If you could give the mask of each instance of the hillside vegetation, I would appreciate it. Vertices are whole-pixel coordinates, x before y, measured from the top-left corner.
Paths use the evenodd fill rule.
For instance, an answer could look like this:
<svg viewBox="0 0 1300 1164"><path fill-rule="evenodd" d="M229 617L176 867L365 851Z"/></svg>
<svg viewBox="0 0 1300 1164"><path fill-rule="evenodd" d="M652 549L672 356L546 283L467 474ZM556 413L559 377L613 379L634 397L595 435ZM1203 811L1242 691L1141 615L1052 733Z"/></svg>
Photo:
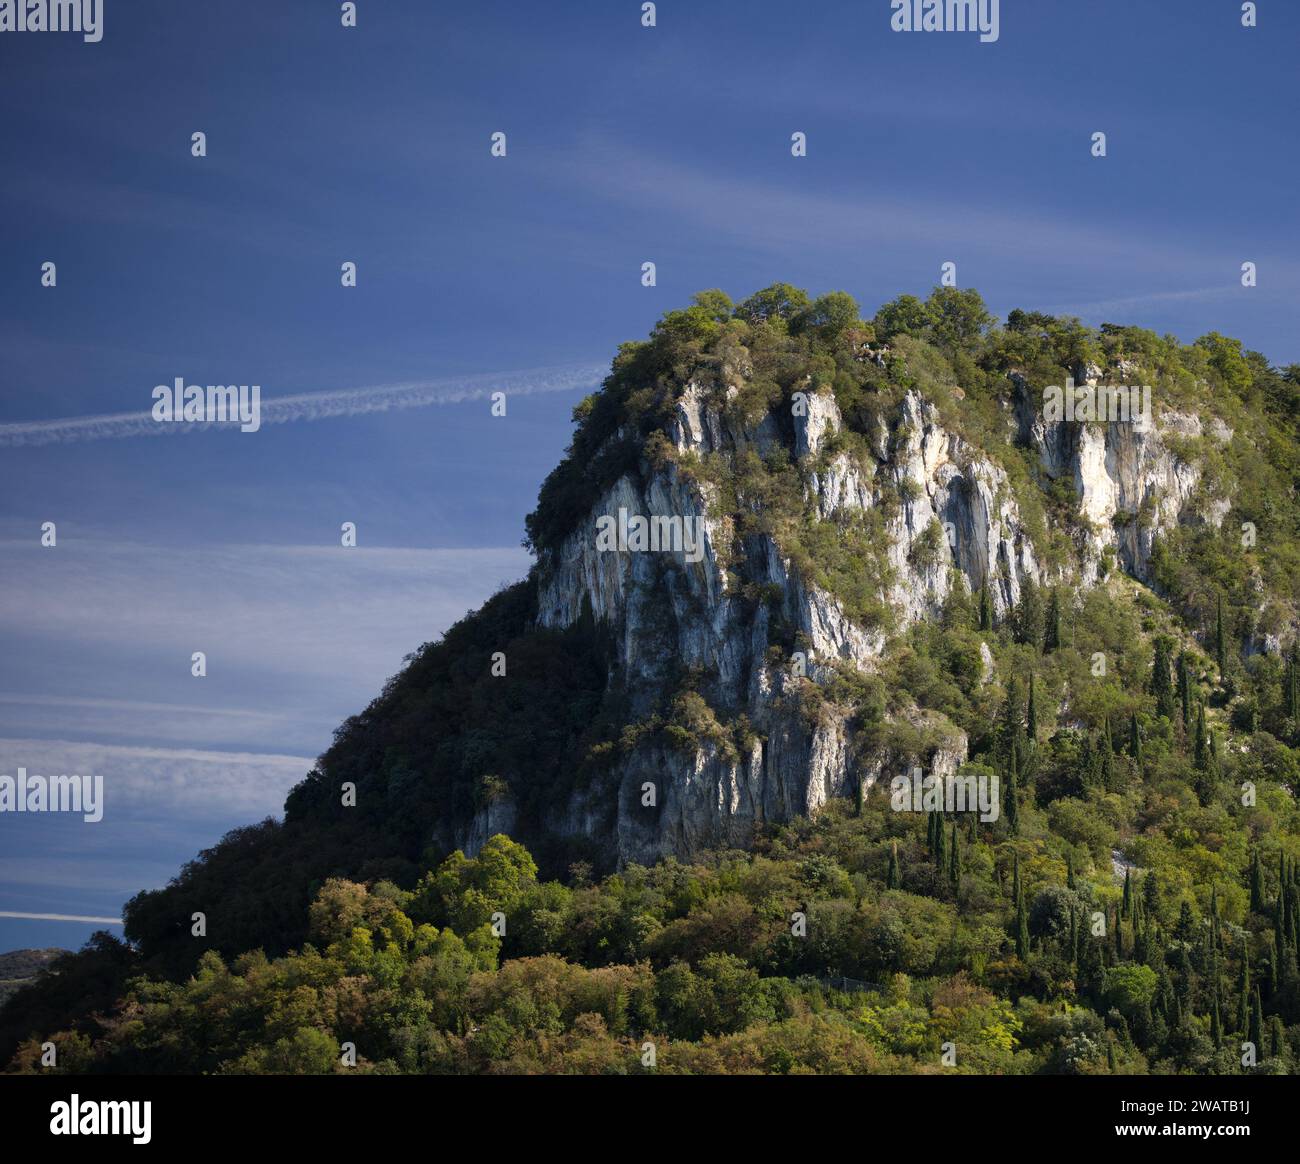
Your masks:
<svg viewBox="0 0 1300 1164"><path fill-rule="evenodd" d="M966 734L965 773L1000 779L1000 817L893 811L887 779L806 819L764 825L749 848L609 869L584 839L553 837L541 825L546 808L647 733L741 741L746 724L720 721L689 675L649 720L634 719L611 669L616 647L591 610L565 630L538 628L535 573L415 652L370 707L343 724L313 773L289 795L284 819L241 828L125 909L127 944L102 935L0 1008L0 1058L16 1071L40 1070L40 1043L54 1040L63 1072L707 1072L1288 1073L1300 1066L1300 662L1295 639L1300 596L1300 365L1281 369L1218 333L1187 344L1136 328L1015 311L999 326L975 292L938 288L925 302L903 295L865 321L849 295L810 296L781 283L736 304L716 290L663 317L647 341L622 345L605 386L575 409L576 435L526 523L528 544L542 556L558 547L617 478L666 459L709 483L737 533L770 532L801 575L830 592L853 618L890 636L874 672L845 666L802 692L809 717L824 704L849 709L867 741L916 731L902 712L931 711ZM667 436L684 385L740 383L725 407L785 425L793 392L831 392L846 425L835 446L864 454L905 392L921 392L952 430L1000 464L1053 583L1025 586L1015 607L996 619L986 591L954 587L939 616L900 628L882 597L886 565L870 512L852 529L810 519L794 454L727 462L683 456ZM1182 524L1158 537L1148 586L1110 564L1097 586L1074 585L1070 562L1084 518L1068 481L1051 481L1015 433L1012 383L1057 384L1089 364L1151 387L1157 407L1220 422L1229 439L1183 438L1176 454L1200 469L1203 490L1230 503L1223 521ZM505 789L520 806L514 840L497 835L472 859L438 842L447 821L468 819ZM193 912L209 916L209 938L190 937ZM494 651L509 655L508 678L491 676ZM342 782L357 784L357 808L339 803ZM340 1063L342 1043L356 1044L356 1067Z"/></svg>

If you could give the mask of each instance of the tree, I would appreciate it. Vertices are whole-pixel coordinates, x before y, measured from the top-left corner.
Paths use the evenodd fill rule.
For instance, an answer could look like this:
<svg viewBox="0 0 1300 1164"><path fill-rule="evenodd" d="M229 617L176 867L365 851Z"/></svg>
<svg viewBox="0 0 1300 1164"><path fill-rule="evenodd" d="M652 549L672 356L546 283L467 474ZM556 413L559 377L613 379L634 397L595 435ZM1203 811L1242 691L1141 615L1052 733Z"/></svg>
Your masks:
<svg viewBox="0 0 1300 1164"><path fill-rule="evenodd" d="M888 889L895 890L901 888L901 873L898 858L896 841L891 847L890 857L888 866L886 884Z"/></svg>
<svg viewBox="0 0 1300 1164"><path fill-rule="evenodd" d="M978 630L990 632L993 628L993 609L987 579L981 585L978 610L979 614Z"/></svg>
<svg viewBox="0 0 1300 1164"><path fill-rule="evenodd" d="M1004 755L1010 758L1012 752L1021 739L1023 729L1021 704L1020 681L1018 675L1012 674L1009 679L1006 690L1006 699L1003 710L1000 744Z"/></svg>
<svg viewBox="0 0 1300 1164"><path fill-rule="evenodd" d="M695 293L692 298L694 306L700 309L707 314L709 318L715 322L723 323L732 317L735 309L733 302L727 294L719 289L711 289Z"/></svg>
<svg viewBox="0 0 1300 1164"><path fill-rule="evenodd" d="M1013 744L1012 753L1008 760L1004 785L1004 809L1009 829L1014 836L1019 834L1019 817L1018 813L1019 801L1017 764L1018 748Z"/></svg>
<svg viewBox="0 0 1300 1164"><path fill-rule="evenodd" d="M1236 1029L1239 1033L1245 1033L1247 1029L1251 988L1249 966L1249 952L1246 939L1243 937L1240 961L1240 969L1238 989L1238 1005Z"/></svg>
<svg viewBox="0 0 1300 1164"><path fill-rule="evenodd" d="M928 336L939 347L949 352L970 347L978 342L994 321L978 292L973 289L959 289L952 287L935 287L925 305Z"/></svg>
<svg viewBox="0 0 1300 1164"><path fill-rule="evenodd" d="M1262 869L1258 848L1252 850L1250 882L1250 908L1253 913L1263 913L1266 909L1263 886Z"/></svg>
<svg viewBox="0 0 1300 1164"><path fill-rule="evenodd" d="M915 296L905 294L881 306L873 320L876 335L883 342L887 342L898 334L921 336L925 333L928 322L926 306Z"/></svg>
<svg viewBox="0 0 1300 1164"><path fill-rule="evenodd" d="M853 297L843 291L834 291L819 297L807 310L796 315L791 321L791 330L795 332L813 328L825 337L832 338L859 323L859 306Z"/></svg>
<svg viewBox="0 0 1300 1164"><path fill-rule="evenodd" d="M1031 672L1030 679L1026 723L1026 733L1030 743L1037 742L1038 729L1035 690L1035 677Z"/></svg>
<svg viewBox="0 0 1300 1164"><path fill-rule="evenodd" d="M806 292L787 283L778 282L751 295L736 308L735 315L754 326L772 319L789 320L801 312L805 311L812 305Z"/></svg>
<svg viewBox="0 0 1300 1164"><path fill-rule="evenodd" d="M1140 732L1136 713L1131 713L1129 727L1129 755L1140 772L1142 765L1142 748Z"/></svg>
<svg viewBox="0 0 1300 1164"><path fill-rule="evenodd" d="M1184 651L1179 654L1177 670L1177 687L1183 730L1187 731L1191 725L1191 689L1189 669L1187 655Z"/></svg>
<svg viewBox="0 0 1300 1164"><path fill-rule="evenodd" d="M1221 592L1217 595L1216 622L1214 640L1216 658L1221 684L1226 676L1227 668L1227 653L1223 614L1223 597Z"/></svg>
<svg viewBox="0 0 1300 1164"><path fill-rule="evenodd" d="M1108 791L1115 791L1114 748L1113 739L1108 715L1103 722L1103 730L1098 749L1098 754L1100 758L1099 775L1101 786Z"/></svg>
<svg viewBox="0 0 1300 1164"><path fill-rule="evenodd" d="M1209 767L1209 757L1208 742L1204 703L1198 703L1193 752L1193 762L1198 771L1205 772Z"/></svg>
<svg viewBox="0 0 1300 1164"><path fill-rule="evenodd" d="M1029 937L1027 916L1023 889L1019 869L1019 857L1017 852L1014 859L1013 880L1013 891L1015 914L1015 945L1017 957L1023 961L1027 960L1029 949Z"/></svg>
<svg viewBox="0 0 1300 1164"><path fill-rule="evenodd" d="M1257 985L1253 993L1249 1026L1248 1041L1255 1046L1257 1057L1264 1055L1263 1041L1263 1026L1262 1003L1259 989Z"/></svg>
<svg viewBox="0 0 1300 1164"><path fill-rule="evenodd" d="M1168 638L1161 636L1155 640L1151 686L1152 694L1156 697L1157 713L1172 721L1175 711L1170 673L1170 647Z"/></svg>
<svg viewBox="0 0 1300 1164"><path fill-rule="evenodd" d="M1300 720L1300 639L1292 644L1287 666L1284 694L1286 716L1293 720Z"/></svg>
<svg viewBox="0 0 1300 1164"><path fill-rule="evenodd" d="M1062 644L1061 627L1061 613L1058 587L1053 587L1050 592L1045 623L1043 647L1044 653L1050 653L1060 648Z"/></svg>
<svg viewBox="0 0 1300 1164"><path fill-rule="evenodd" d="M1043 632L1043 616L1041 600L1037 586L1032 578L1026 578L1021 590L1020 600L1016 608L1014 626L1014 634L1017 641L1038 648L1042 640Z"/></svg>

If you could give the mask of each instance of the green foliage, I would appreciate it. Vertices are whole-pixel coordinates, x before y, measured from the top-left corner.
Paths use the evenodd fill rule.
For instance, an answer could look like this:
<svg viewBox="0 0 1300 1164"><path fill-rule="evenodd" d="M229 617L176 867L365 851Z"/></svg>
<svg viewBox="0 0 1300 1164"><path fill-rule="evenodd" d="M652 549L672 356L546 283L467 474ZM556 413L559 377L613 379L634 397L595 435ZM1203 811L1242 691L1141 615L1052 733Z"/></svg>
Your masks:
<svg viewBox="0 0 1300 1164"><path fill-rule="evenodd" d="M40 1071L40 1042L55 1041L62 1071L313 1073L934 1072L944 1041L961 1047L958 1072L1203 1073L1239 1069L1225 1048L1242 1031L1260 1046L1261 1072L1294 1071L1300 1026L1300 661L1293 629L1300 596L1300 368L1279 369L1215 332L1190 345L1140 329L1014 310L999 328L975 292L938 287L925 301L902 295L864 322L852 297L774 284L738 304L716 289L663 316L646 342L622 345L603 388L576 407L574 440L527 521L528 544L553 556L614 481L668 469L708 485L730 594L766 621L773 669L807 644L783 613L781 589L750 559L757 535L769 535L796 575L832 594L853 621L888 638L873 674L838 660L786 689L809 723L833 713L847 724L856 776L816 817L759 827L751 848L613 870L601 854L548 835L545 816L640 744L692 752L707 744L725 763L764 749L763 729L711 695L711 674L672 657L673 603L649 603L638 654L663 666L660 695L635 705L616 672L609 634L585 607L564 632L540 627L535 575L416 651L370 707L350 720L287 802L285 819L240 828L126 909L128 945L99 934L81 954L60 958L0 1008L0 1057L15 1071ZM1008 422L1029 392L1091 363L1123 363L1167 405L1199 416L1204 434L1175 443L1202 470L1201 503L1227 516L1164 530L1153 547L1150 590L1113 569L1085 592L1071 586L1074 538L1085 529L1070 483L1052 482ZM899 630L886 597L895 580L885 539L916 483L875 481L880 447L900 440L899 403L913 390L934 404L948 430L998 462L1052 586L1024 585L1009 618L994 620L995 564L973 594L959 575L941 617ZM961 775L1001 783L1000 817L893 811L871 765L962 754ZM680 454L669 431L687 383L751 437L733 454ZM880 504L826 518L809 499L809 476L839 457L882 495ZM833 395L845 423L810 464L794 457L793 393ZM493 836L472 858L452 849L455 832L484 809L514 813L516 840ZM933 522L909 547L914 569L943 559L943 526ZM209 913L207 941L189 936L192 911ZM509 657L509 682L492 675L493 652ZM357 1067L340 1065L342 1042L359 1047ZM669 572L652 589L681 594Z"/></svg>

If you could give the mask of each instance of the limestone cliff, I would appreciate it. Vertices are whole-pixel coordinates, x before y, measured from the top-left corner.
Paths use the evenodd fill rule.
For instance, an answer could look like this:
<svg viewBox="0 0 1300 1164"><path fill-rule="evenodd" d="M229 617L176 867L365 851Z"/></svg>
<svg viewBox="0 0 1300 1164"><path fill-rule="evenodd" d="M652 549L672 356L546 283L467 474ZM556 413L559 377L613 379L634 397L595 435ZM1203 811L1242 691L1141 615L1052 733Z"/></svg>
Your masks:
<svg viewBox="0 0 1300 1164"><path fill-rule="evenodd" d="M621 751L603 776L549 809L545 827L561 836L592 838L615 860L644 862L721 845L745 846L757 824L815 812L829 797L846 796L918 764L928 771L953 771L967 758L966 736L936 713L902 712L914 730L900 753L896 734L863 725L826 692L842 668L871 673L891 636L940 611L953 585L973 592L985 585L998 620L1015 607L1025 583L1095 585L1110 558L1139 579L1147 579L1153 538L1174 523L1222 520L1225 505L1201 496L1199 470L1172 451L1168 437L1201 431L1195 417L1159 414L1146 430L1130 424L1044 423L1023 380L1012 377L1006 437L1036 451L1044 479L1070 482L1080 501L1074 560L1047 570L998 458L944 426L937 405L910 389L867 441L845 442L841 412L829 391L811 391L753 420L736 408L737 384L688 382L675 399L664 456L644 452L638 464L616 478L562 540L541 552L537 568L539 626L570 627L588 608L616 645L608 682L626 693L634 718L648 717L670 698L685 673L708 709L711 729L683 745L651 732ZM796 567L779 531L740 531L706 465L731 467L748 455L792 461L800 477L806 519L835 525L875 511L885 532L876 549L886 566L880 598L892 616L884 623L855 619L843 602ZM622 510L629 516L690 519L701 532L701 553L601 548L597 521ZM456 835L458 843L475 850L512 808L497 802ZM742 510L762 510L764 500L741 490L736 499Z"/></svg>

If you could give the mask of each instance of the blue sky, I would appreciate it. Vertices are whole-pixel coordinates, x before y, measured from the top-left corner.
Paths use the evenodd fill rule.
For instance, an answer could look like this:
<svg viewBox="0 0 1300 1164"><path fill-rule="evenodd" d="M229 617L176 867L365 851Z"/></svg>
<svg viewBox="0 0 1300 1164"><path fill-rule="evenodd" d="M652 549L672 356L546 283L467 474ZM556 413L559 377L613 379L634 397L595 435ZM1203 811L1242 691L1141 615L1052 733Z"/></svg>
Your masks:
<svg viewBox="0 0 1300 1164"><path fill-rule="evenodd" d="M644 29L634 0L453 4L360 0L358 29L342 30L334 2L107 3L102 43L49 34L0 34L0 769L101 773L106 783L106 820L0 817L0 948L79 944L94 925L6 918L4 912L113 916L136 889L158 885L226 829L275 811L345 716L363 707L410 651L527 568L521 521L569 438L569 412L615 349L700 288L719 286L739 297L776 279L855 294L868 314L899 292L926 293L949 260L1000 316L1016 306L1146 326L1190 340L1211 329L1238 336L1278 364L1300 360L1295 58L1300 8L1264 2L1258 30L1244 30L1232 0L1001 4L1000 36L891 33L888 1L659 3L657 28ZM259 383L265 406L281 397L420 381L438 403L267 424L256 434L206 431L36 443L2 426L149 410L152 388L179 375L194 383ZM484 392L507 389L507 416L492 417ZM341 522L358 523L359 548L338 546ZM58 263L58 288L39 287L40 263ZM191 651L208 652L209 676L190 677ZM41 522L57 522L58 548L39 547ZM339 287L341 262L358 263L359 286ZM1239 286L1240 263L1258 264L1259 287ZM792 132L808 134L808 157L790 157ZM494 131L508 134L507 158L488 155ZM190 157L194 130L208 134L208 157ZM1108 157L1090 156L1092 132L1107 133ZM640 286L642 262L657 263L658 286Z"/></svg>

